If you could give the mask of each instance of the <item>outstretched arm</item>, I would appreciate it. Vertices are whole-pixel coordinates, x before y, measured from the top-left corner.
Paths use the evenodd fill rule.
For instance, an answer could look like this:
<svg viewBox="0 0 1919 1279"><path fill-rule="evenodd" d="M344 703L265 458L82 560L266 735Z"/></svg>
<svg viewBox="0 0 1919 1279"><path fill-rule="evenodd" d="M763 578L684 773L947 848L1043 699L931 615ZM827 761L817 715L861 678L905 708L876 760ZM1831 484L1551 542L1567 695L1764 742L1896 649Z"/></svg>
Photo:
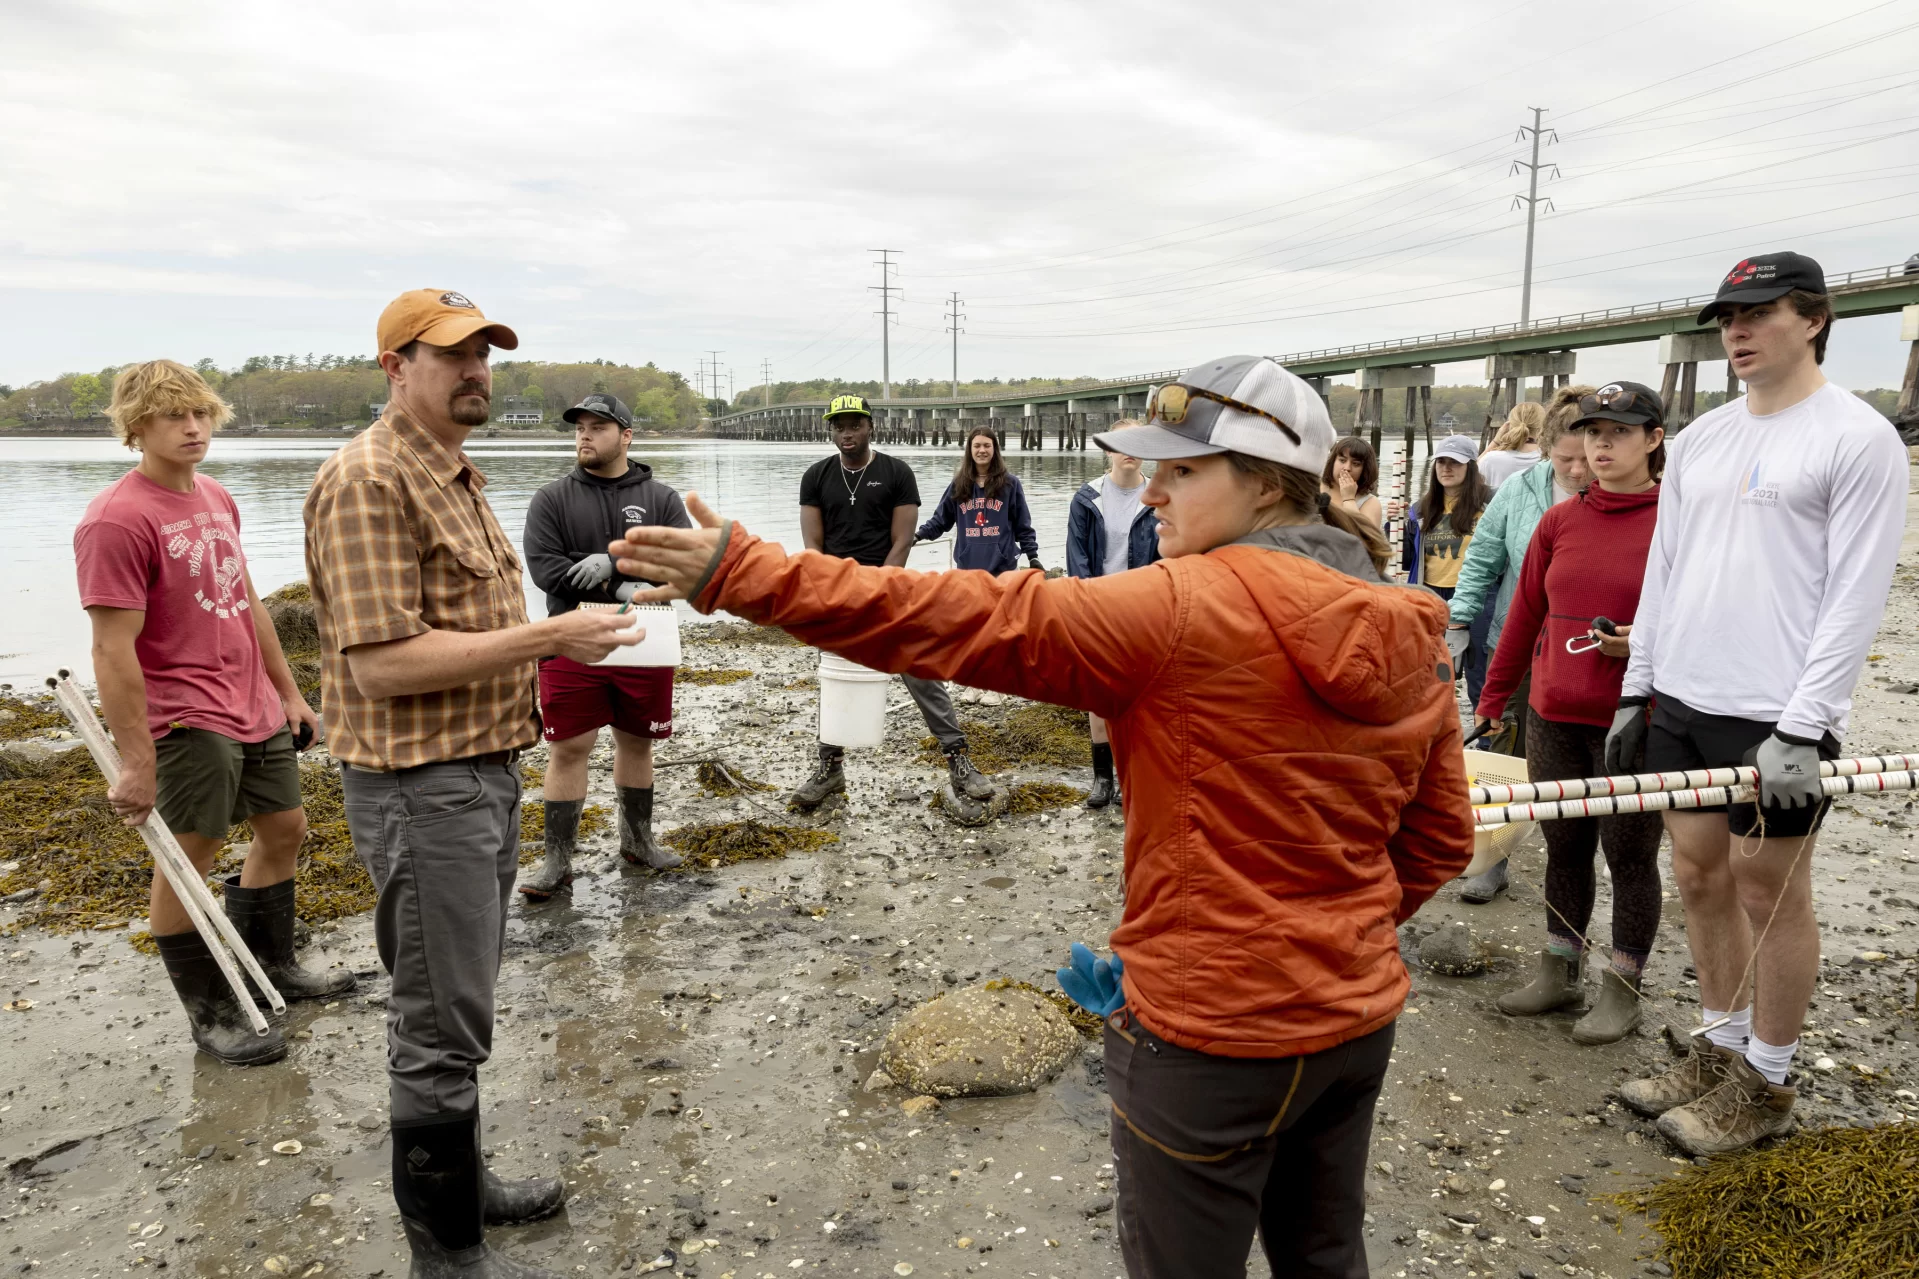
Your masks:
<svg viewBox="0 0 1919 1279"><path fill-rule="evenodd" d="M1087 581L1060 577L1049 582L1036 574L925 574L890 568L866 568L846 559L809 555L791 556L719 517L690 495L688 508L704 527L690 531L637 527L610 547L623 573L669 584L636 597L637 603L686 597L702 612L722 610L788 631L806 642L881 670L963 683L1118 717L1165 662L1179 639L1174 579L1166 569Z"/></svg>

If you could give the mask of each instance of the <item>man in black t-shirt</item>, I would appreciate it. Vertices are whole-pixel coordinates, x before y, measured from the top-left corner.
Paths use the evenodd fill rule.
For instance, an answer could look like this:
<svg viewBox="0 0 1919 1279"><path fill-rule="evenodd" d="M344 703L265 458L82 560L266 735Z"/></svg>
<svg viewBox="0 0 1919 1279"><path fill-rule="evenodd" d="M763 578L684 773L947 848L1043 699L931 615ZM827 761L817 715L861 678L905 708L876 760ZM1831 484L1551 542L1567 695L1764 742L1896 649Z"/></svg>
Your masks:
<svg viewBox="0 0 1919 1279"><path fill-rule="evenodd" d="M872 416L865 398L845 394L833 400L826 417L838 453L808 468L800 485L800 523L806 549L851 559L868 566L903 566L914 541L920 501L915 475L905 462L871 450ZM946 753L954 795L965 800L983 801L993 797L993 787L971 762L945 686L941 682L902 677L928 728ZM842 747L820 743L817 771L792 795L795 805L810 809L845 790Z"/></svg>

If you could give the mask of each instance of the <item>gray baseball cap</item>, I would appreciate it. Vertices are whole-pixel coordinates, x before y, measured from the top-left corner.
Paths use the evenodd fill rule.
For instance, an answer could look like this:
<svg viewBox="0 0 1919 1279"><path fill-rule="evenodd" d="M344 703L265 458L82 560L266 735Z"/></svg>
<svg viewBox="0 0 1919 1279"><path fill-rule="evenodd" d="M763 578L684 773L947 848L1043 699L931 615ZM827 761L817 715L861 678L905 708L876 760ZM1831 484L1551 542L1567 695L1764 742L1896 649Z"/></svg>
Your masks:
<svg viewBox="0 0 1919 1279"><path fill-rule="evenodd" d="M1166 460L1235 452L1287 465L1319 475L1330 457L1335 435L1325 404L1309 385L1267 357L1233 356L1210 361L1190 369L1181 380L1154 389L1147 424L1093 436L1101 449L1145 460ZM1167 393L1177 388L1188 392L1182 412ZM1253 412L1209 398L1207 394L1223 397Z"/></svg>
<svg viewBox="0 0 1919 1279"><path fill-rule="evenodd" d="M1453 434L1443 439L1436 448L1433 455L1435 459L1448 459L1467 464L1473 463L1477 459L1479 450L1477 442L1472 437L1462 434Z"/></svg>
<svg viewBox="0 0 1919 1279"><path fill-rule="evenodd" d="M616 397L606 393L588 394L579 404L563 412L563 420L569 424L577 424L581 413L590 413L615 422L624 430L632 430L633 422L631 411Z"/></svg>

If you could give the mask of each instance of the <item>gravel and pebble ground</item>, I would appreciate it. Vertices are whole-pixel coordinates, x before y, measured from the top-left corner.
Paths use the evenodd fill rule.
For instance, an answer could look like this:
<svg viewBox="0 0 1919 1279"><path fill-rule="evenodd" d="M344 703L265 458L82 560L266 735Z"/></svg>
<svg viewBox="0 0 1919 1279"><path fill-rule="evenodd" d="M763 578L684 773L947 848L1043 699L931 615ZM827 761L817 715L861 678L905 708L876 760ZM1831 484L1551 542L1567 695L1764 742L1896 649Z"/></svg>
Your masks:
<svg viewBox="0 0 1919 1279"><path fill-rule="evenodd" d="M1104 1279L1119 1275L1103 1064L1095 1040L1037 1092L927 1101L873 1078L887 1031L931 996L1001 978L1049 988L1072 940L1101 943L1120 916L1121 817L1067 806L962 830L928 808L944 773L916 758L923 726L897 687L885 746L848 756L849 801L817 819L789 815L778 792L713 796L690 764L660 770L660 831L703 822L815 823L839 838L806 852L664 876L626 872L600 837L571 895L512 910L493 1061L482 1072L486 1144L498 1170L563 1174L573 1195L562 1216L491 1237L515 1256L569 1274L641 1273L670 1248L675 1272L711 1279L762 1279L796 1273ZM366 915L316 925L310 961L353 968L361 982L351 998L290 1011L286 1061L237 1071L196 1055L160 966L117 933L20 930L0 939L0 1273L94 1276L165 1270L195 1275L402 1276L405 1253L389 1192L382 1020L385 992ZM1375 1276L1622 1276L1665 1273L1642 1222L1593 1201L1684 1162L1647 1123L1609 1098L1617 1083L1669 1059L1668 1022L1684 1029L1698 1016L1675 894L1648 975L1647 1024L1618 1045L1580 1049L1567 1035L1572 1015L1517 1021L1492 1008L1497 994L1523 981L1543 931L1538 840L1515 855L1513 890L1488 907L1465 906L1450 885L1401 932L1414 984L1377 1125L1367 1236ZM1810 1125L1898 1123L1919 1112L1911 1054L1919 877L1912 805L1895 796L1838 804L1814 866L1827 952L1805 1043L1801 1120ZM721 757L733 771L789 789L812 766L815 695L808 649L737 641L688 647L690 665L754 671L739 682L683 686L667 760ZM1861 691L1849 744L1860 752L1918 747L1919 619L1906 566ZM1417 960L1429 933L1463 922L1485 967L1472 976L1441 976ZM1087 768L1020 767L1000 780L1088 784ZM1019 704L964 693L962 715L1002 722ZM609 753L595 758L594 798L610 799ZM1603 939L1608 909L1603 868L1594 934ZM0 904L0 928L25 908Z"/></svg>

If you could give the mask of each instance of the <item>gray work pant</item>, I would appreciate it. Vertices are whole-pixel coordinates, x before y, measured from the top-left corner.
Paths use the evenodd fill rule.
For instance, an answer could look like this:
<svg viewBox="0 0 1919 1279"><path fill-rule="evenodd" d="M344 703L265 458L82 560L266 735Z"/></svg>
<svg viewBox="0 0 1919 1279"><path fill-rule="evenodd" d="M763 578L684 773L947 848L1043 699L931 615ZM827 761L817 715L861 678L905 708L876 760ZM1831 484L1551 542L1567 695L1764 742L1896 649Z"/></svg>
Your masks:
<svg viewBox="0 0 1919 1279"><path fill-rule="evenodd" d="M477 1070L490 1056L506 917L517 874L521 788L518 763L469 761L426 765L391 773L342 766L345 811L355 850L379 892L374 924L379 955L392 980L387 1015L390 1107L393 1120L414 1120L474 1112L478 1106Z"/></svg>
<svg viewBox="0 0 1919 1279"><path fill-rule="evenodd" d="M901 679L919 710L928 729L945 751L964 749L968 743L957 722L950 696L943 682L902 675ZM840 749L823 745L823 749L834 750Z"/></svg>

